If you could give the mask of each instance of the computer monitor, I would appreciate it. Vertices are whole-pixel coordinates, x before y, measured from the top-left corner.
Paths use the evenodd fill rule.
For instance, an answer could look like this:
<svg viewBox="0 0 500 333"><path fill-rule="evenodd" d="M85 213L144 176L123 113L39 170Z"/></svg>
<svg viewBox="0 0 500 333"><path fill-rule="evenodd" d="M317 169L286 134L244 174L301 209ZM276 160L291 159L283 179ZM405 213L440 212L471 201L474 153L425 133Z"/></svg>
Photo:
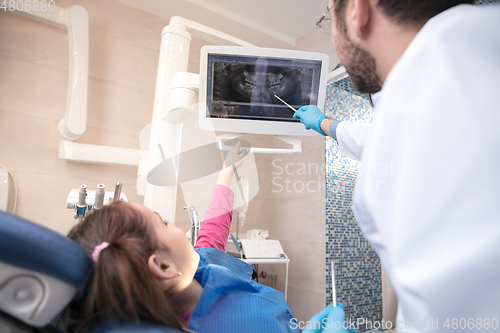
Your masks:
<svg viewBox="0 0 500 333"><path fill-rule="evenodd" d="M306 105L316 105L323 111L325 98L329 59L326 54L289 50L260 48L213 46L204 46L201 51L200 71L199 114L199 124L202 129L225 132L279 135L317 135L315 131L306 129L299 119L293 119L294 111L273 96L276 95L296 109Z"/></svg>

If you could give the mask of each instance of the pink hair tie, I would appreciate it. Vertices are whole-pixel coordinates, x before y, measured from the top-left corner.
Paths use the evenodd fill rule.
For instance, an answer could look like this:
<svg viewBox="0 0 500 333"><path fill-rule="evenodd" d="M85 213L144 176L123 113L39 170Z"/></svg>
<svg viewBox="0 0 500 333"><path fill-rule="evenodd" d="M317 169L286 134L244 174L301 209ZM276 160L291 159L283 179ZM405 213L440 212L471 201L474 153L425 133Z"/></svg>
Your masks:
<svg viewBox="0 0 500 333"><path fill-rule="evenodd" d="M100 245L96 246L91 256L94 262L98 262L97 261L100 255L101 251L108 247L110 244L107 242L102 242Z"/></svg>

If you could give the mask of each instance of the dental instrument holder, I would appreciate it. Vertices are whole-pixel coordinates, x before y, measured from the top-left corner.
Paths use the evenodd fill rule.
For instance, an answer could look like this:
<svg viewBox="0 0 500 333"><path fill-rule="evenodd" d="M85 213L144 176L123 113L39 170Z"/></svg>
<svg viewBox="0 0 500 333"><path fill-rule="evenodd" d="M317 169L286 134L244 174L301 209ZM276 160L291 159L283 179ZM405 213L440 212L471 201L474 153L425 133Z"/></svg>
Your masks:
<svg viewBox="0 0 500 333"><path fill-rule="evenodd" d="M274 148L265 148L251 147L250 152L248 153L277 154L284 154L289 155L301 153L302 149L301 144L301 140L294 137L289 136L277 135L273 135L273 137L291 145L292 145L292 149ZM246 135L242 133L224 133L216 137L216 141L217 147L221 150L229 151L235 146L225 145L226 141L232 140L244 135Z"/></svg>
<svg viewBox="0 0 500 333"><path fill-rule="evenodd" d="M86 185L82 184L79 189L72 189L67 197L66 204L66 208L74 210L74 217L77 223L82 221L85 217L85 216L98 209L115 201L115 197L119 200L127 201L127 198L125 194L121 193L122 184L118 182L114 192L105 192L105 184L98 184L97 190L88 190Z"/></svg>

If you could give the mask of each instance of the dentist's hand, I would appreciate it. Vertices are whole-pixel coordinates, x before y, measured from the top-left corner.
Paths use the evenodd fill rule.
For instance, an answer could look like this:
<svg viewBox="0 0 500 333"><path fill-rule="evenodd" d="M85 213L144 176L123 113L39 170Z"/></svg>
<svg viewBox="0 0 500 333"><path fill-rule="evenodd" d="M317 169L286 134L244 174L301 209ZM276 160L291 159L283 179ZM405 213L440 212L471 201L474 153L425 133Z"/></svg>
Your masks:
<svg viewBox="0 0 500 333"><path fill-rule="evenodd" d="M318 107L314 105L307 105L309 106L304 106L297 110L293 116L293 118L300 118L301 123L302 123L306 126L306 130L312 129L326 137L326 135L321 129L321 121L326 118Z"/></svg>
<svg viewBox="0 0 500 333"><path fill-rule="evenodd" d="M305 328L301 333L356 333L357 331L353 328L349 328L349 323L345 321L344 305L340 301L335 308L332 303L319 313L313 316L310 320L310 328Z"/></svg>

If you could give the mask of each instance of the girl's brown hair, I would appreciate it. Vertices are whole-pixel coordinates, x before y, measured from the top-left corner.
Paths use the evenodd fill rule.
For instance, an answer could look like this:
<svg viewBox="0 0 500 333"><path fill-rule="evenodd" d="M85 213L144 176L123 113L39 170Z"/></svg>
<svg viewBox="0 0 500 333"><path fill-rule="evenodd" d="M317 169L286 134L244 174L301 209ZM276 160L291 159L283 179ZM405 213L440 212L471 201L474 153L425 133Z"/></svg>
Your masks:
<svg viewBox="0 0 500 333"><path fill-rule="evenodd" d="M87 319L100 314L115 316L126 322L143 320L176 328L180 328L175 310L173 309L155 277L148 267L148 258L159 249L160 245L153 228L147 221L143 214L129 204L119 201L102 208L89 215L69 232L68 236L91 254L97 246L104 242L111 244L101 252L95 266L88 294L78 307Z"/></svg>

